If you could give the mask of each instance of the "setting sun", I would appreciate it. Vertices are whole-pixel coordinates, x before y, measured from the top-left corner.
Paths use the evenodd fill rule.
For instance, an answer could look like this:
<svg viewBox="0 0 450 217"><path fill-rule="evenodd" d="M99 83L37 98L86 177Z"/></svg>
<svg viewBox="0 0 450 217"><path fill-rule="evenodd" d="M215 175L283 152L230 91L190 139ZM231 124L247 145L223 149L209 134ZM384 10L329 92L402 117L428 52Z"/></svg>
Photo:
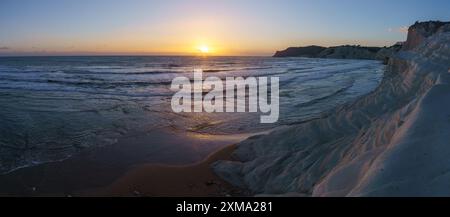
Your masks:
<svg viewBox="0 0 450 217"><path fill-rule="evenodd" d="M201 46L197 49L202 53L204 54L209 53L210 50L208 46L204 45Z"/></svg>

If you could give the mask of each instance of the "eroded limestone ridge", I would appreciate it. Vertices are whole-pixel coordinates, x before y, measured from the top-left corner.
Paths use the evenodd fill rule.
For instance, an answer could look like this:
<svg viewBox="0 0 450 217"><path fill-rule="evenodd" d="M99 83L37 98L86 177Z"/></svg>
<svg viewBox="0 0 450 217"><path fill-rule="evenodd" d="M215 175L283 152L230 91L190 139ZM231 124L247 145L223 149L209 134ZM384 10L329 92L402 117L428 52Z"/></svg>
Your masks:
<svg viewBox="0 0 450 217"><path fill-rule="evenodd" d="M273 132L268 135L253 137L239 144L233 154L239 161L222 161L214 163L212 167L220 177L237 186L246 188L256 194L331 196L449 196L450 168L450 24L432 21L415 24L409 28L409 35L404 47L390 59L383 80L377 89L353 102L337 108L324 115L321 119L293 126Z"/></svg>

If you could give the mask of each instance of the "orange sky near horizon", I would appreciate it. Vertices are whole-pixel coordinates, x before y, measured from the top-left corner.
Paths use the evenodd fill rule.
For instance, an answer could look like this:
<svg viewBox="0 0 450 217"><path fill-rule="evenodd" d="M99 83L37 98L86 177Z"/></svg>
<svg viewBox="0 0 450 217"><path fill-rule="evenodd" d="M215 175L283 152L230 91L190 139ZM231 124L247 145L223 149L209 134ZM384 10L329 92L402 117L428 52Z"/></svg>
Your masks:
<svg viewBox="0 0 450 217"><path fill-rule="evenodd" d="M135 0L92 0L88 2L69 0L65 1L49 0L34 1L28 0L26 5L20 1L4 1L0 7L0 29L5 30L0 32L0 55L124 54L149 55L216 55L267 56L291 46L306 46L310 45L331 46L340 45L389 46L406 39L406 33L400 30L420 19L449 19L448 11L441 7L437 7L419 1L409 0L405 3L385 0L367 2L354 0L343 1L338 3L318 0L287 0L273 1L267 0L227 1L187 0L182 1L158 0L139 1ZM199 51L200 46L208 47L208 53Z"/></svg>

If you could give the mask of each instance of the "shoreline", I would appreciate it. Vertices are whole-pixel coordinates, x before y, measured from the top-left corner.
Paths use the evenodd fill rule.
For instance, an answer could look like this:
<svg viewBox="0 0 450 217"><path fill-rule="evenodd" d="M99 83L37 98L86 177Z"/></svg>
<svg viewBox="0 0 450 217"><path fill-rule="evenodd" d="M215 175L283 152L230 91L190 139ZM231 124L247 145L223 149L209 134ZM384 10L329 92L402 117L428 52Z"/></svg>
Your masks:
<svg viewBox="0 0 450 217"><path fill-rule="evenodd" d="M6 174L0 175L0 196L113 196L106 194L99 194L99 189L106 188L136 172L133 171L144 169L141 173L147 173L151 176L156 173L175 177L171 185L183 185L186 181L180 181L181 177L174 176L173 171L179 171L185 174L193 173L198 175L188 177L204 177L207 181L201 180L196 184L200 186L207 182L214 181L207 185L205 189L197 191L194 195L209 195L214 194L219 196L218 192L212 191L213 187L223 186L226 192L236 192L223 181L218 179L209 167L209 163L219 160L232 160L231 153L234 149L236 143L245 139L247 135L208 135L189 132L176 132L169 129L159 129L148 132L130 134L120 139L114 144L85 150L65 160L40 164L34 166L22 168ZM125 196L139 196L133 191L121 194ZM170 180L160 179L162 185L167 184ZM169 192L168 195L179 195L173 192ZM158 196L163 196L164 192L160 191ZM116 189L121 189L116 185Z"/></svg>

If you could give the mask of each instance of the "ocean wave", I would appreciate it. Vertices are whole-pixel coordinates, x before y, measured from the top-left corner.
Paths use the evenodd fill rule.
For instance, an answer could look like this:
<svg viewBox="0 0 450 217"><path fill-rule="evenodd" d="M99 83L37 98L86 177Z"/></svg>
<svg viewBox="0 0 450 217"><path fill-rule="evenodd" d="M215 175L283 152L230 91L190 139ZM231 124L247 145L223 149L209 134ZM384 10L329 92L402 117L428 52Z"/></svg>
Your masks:
<svg viewBox="0 0 450 217"><path fill-rule="evenodd" d="M102 71L101 72L97 71L84 71L72 70L69 70L65 71L61 71L62 73L67 74L73 74L77 75L81 74L92 75L148 75L163 74L167 74L182 73L187 71L173 70L160 70L150 71L134 72L126 71L122 72L118 72Z"/></svg>
<svg viewBox="0 0 450 217"><path fill-rule="evenodd" d="M47 79L36 79L14 78L2 78L1 81L6 82L14 82L37 83L44 83L68 85L79 86L86 86L102 88L110 88L128 86L138 86L159 85L168 85L172 82L168 80L164 81L110 81L94 79L88 81L76 80L69 80Z"/></svg>
<svg viewBox="0 0 450 217"><path fill-rule="evenodd" d="M305 107L313 105L318 103L318 102L326 100L336 96L344 92L349 89L353 86L353 82L351 82L351 83L328 94L317 98L315 98L307 102L302 103L298 104L297 104L293 107Z"/></svg>
<svg viewBox="0 0 450 217"><path fill-rule="evenodd" d="M10 149L4 147L4 155L0 156L0 173L25 166L63 159L67 156L75 153L81 147L93 147L110 143L102 140L114 141L129 129L140 130L148 130L147 126L174 126L177 130L219 134L229 134L261 131L315 117L316 113L329 109L337 101L346 101L347 95L343 97L335 92L335 98L322 96L333 90L327 89L312 91L309 96L300 90L301 85L307 84L306 88L317 85L335 82L344 83L356 75L370 79L372 74L356 70L359 66L380 67L363 61L359 64L345 64L347 60L331 61L339 63L336 67L328 66L331 60L317 60L303 59L243 58L239 57L227 58L218 57L203 59L182 57L160 58L153 57L133 58L125 57L57 58L48 57L39 59L23 58L18 61L0 63L0 108L1 131L9 133L0 134L0 141L13 140L7 144L23 143L27 137L29 144L28 148ZM231 76L240 77L276 76L280 77L280 92L290 92L292 95L280 95L281 110L280 121L273 125L259 125L259 114L199 113L174 114L171 109L170 103L173 93L168 87L175 76L187 76L193 83L192 74L195 67L204 69L204 77L215 76L223 79ZM310 110L301 114L292 111L303 110L295 107L305 96L319 100L320 108L313 104ZM354 88L355 95L362 94L376 84L366 85L363 80L360 88ZM79 138L70 132L94 132L90 134L81 133ZM91 135L93 140L83 140L84 135ZM45 141L38 139L41 134L46 136ZM18 131L21 135L11 136Z"/></svg>

